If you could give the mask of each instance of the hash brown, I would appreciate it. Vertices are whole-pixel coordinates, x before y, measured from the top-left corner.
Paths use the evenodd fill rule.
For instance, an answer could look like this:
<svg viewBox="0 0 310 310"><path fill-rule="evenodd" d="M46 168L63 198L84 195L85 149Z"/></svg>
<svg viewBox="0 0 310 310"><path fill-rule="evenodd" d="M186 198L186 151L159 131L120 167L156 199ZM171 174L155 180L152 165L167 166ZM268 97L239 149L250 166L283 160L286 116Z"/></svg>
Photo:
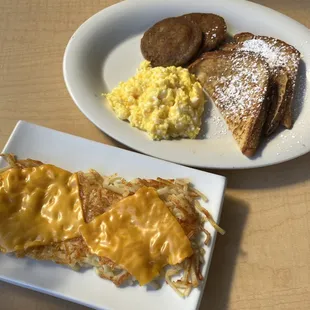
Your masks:
<svg viewBox="0 0 310 310"><path fill-rule="evenodd" d="M111 205L123 198L136 193L140 188L149 186L155 189L162 200L180 224L191 243L194 253L178 266L170 266L165 275L166 282L182 297L188 296L192 288L197 287L203 278L200 271L202 262L201 257L203 251L196 242L196 238L200 232L206 234L205 245L210 241L210 234L202 225L207 219L221 234L225 233L216 224L208 212L196 200L200 198L208 200L203 194L191 187L188 180L178 179L163 179L159 178L155 180L145 179L135 179L129 182L122 178L115 175L107 177L99 175L96 171L91 170L87 173L78 172L78 183L84 218L90 221L101 213L106 212ZM81 267L93 267L99 276L111 281L118 286L122 284L127 280L132 280L132 275L126 270L108 258L99 256L92 253L81 235L68 240L40 246L35 246L13 252L18 257L28 257L39 260L48 260L77 269ZM41 166L42 162L31 160L16 160L13 155L1 154L11 166L20 169ZM183 270L184 274L181 280L175 281L170 277ZM187 284L179 285L180 281ZM1 172L11 168L7 167Z"/></svg>

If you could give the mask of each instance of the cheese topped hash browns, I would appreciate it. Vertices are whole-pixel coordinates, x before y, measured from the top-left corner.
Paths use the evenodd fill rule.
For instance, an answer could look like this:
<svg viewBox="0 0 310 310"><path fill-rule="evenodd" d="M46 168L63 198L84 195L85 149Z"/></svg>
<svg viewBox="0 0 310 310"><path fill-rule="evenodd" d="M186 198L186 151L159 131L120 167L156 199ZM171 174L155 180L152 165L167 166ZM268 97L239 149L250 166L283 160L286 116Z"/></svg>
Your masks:
<svg viewBox="0 0 310 310"><path fill-rule="evenodd" d="M79 191L85 223L88 223L111 208L113 204L135 193L142 187L151 187L155 189L161 199L178 221L190 241L194 254L177 265L164 268L166 282L181 296L188 296L192 288L197 287L202 279L201 269L204 251L198 240L202 232L206 235L204 244L210 243L210 233L203 228L205 221L210 221L217 231L224 235L223 230L213 221L211 215L198 203L200 198L207 200L205 196L191 186L188 180L180 179L136 179L128 181L116 175L108 176L102 176L93 169L87 173L77 172L80 192ZM131 281L135 280L130 273L109 259L92 254L82 235L72 239L46 245L32 247L14 252L17 257L28 257L39 260L50 260L58 264L66 265L76 270L82 267L93 267L100 277L110 280L118 286ZM25 160L17 160L11 155L2 155L11 166L20 169L41 166L41 162L29 159ZM181 278L175 282L171 278L177 274L181 274Z"/></svg>

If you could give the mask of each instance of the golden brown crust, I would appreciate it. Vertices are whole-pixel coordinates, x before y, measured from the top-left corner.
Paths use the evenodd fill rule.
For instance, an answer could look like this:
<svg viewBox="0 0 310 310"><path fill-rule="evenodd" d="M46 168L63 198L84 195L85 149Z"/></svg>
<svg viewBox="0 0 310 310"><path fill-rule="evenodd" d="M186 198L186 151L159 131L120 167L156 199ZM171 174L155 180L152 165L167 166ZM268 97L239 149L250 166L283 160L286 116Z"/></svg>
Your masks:
<svg viewBox="0 0 310 310"><path fill-rule="evenodd" d="M36 167L41 165L44 164L40 161L35 160L31 159L17 160L16 156L12 154L0 154L0 157L3 157L5 160L10 166L11 167L23 168L27 168Z"/></svg>
<svg viewBox="0 0 310 310"><path fill-rule="evenodd" d="M88 173L78 172L79 190L83 211L85 222L88 223L98 216L102 214L108 210L112 204L122 199L122 195L115 193L110 190L103 187L103 178L97 171L92 170Z"/></svg>

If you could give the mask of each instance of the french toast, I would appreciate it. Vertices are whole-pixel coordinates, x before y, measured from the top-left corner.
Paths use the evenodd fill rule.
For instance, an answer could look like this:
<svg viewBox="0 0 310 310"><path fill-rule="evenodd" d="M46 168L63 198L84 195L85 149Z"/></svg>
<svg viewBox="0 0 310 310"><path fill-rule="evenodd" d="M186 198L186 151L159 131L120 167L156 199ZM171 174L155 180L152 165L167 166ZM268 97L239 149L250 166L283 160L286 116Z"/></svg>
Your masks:
<svg viewBox="0 0 310 310"><path fill-rule="evenodd" d="M240 148L243 154L247 156L253 156L259 144L262 130L266 117L266 107L269 88L269 71L267 63L262 57L250 52L226 51L216 51L203 54L199 59L189 66L190 72L196 75L205 90L209 95L221 113Z"/></svg>
<svg viewBox="0 0 310 310"><path fill-rule="evenodd" d="M300 57L299 51L292 46L280 40L271 37L254 35L250 33L241 33L234 36L235 43L227 44L223 47L223 50L236 50L253 52L265 58L269 66L271 77L271 83L270 106L267 112L267 117L264 129L264 134L269 135L275 131L281 122L286 128L291 128L293 123L292 116L292 102Z"/></svg>

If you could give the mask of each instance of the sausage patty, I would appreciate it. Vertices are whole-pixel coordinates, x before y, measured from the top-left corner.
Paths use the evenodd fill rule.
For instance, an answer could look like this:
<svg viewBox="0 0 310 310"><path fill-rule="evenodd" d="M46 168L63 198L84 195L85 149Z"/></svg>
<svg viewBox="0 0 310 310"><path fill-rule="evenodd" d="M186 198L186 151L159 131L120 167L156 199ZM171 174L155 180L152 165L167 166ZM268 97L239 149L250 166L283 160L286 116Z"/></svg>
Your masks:
<svg viewBox="0 0 310 310"><path fill-rule="evenodd" d="M186 14L182 16L185 19L192 22L197 23L201 30L203 34L201 52L204 52L216 49L225 39L226 35L227 27L224 19L217 15L209 13L189 13L191 14Z"/></svg>
<svg viewBox="0 0 310 310"><path fill-rule="evenodd" d="M145 32L141 41L141 51L145 59L149 60L153 66L181 66L189 62L189 60L195 56L201 45L202 39L202 33L198 25L184 18L167 18L157 23Z"/></svg>

